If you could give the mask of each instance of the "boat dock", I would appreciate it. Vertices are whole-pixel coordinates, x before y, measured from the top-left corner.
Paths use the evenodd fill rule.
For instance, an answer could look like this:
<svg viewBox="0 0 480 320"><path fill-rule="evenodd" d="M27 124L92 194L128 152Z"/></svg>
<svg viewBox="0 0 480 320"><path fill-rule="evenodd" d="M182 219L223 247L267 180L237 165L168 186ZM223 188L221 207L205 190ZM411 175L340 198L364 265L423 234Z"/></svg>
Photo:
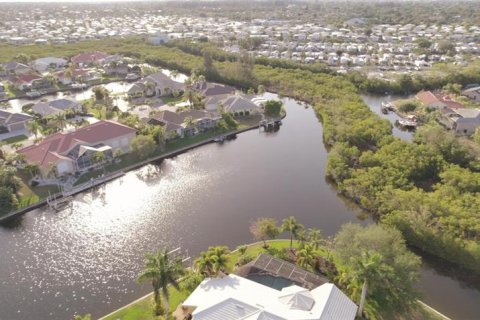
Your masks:
<svg viewBox="0 0 480 320"><path fill-rule="evenodd" d="M282 120L280 119L272 119L268 120L261 120L259 124L259 128L261 131L262 127L265 132L270 131L275 131L279 129L282 124Z"/></svg>

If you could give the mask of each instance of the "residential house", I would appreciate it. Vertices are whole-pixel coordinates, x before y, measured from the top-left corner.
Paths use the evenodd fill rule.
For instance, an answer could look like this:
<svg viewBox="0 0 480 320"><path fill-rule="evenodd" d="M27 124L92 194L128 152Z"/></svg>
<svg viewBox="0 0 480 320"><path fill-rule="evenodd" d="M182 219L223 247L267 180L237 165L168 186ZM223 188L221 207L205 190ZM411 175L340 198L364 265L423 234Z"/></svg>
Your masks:
<svg viewBox="0 0 480 320"><path fill-rule="evenodd" d="M40 80L43 78L42 77L36 74L28 73L30 74L21 74L19 75L11 76L8 80L13 87L19 90L25 91L26 90L31 88L35 80ZM39 82L42 83L43 81Z"/></svg>
<svg viewBox="0 0 480 320"><path fill-rule="evenodd" d="M440 92L425 91L421 91L415 96L425 107L435 109L449 108L453 109L464 108L462 104L455 101L447 95Z"/></svg>
<svg viewBox="0 0 480 320"><path fill-rule="evenodd" d="M472 100L478 103L480 103L480 86L476 86L462 91L462 95L466 96Z"/></svg>
<svg viewBox="0 0 480 320"><path fill-rule="evenodd" d="M53 87L52 81L45 77L40 77L42 78L32 80L30 85L30 89L33 90L41 90L51 88Z"/></svg>
<svg viewBox="0 0 480 320"><path fill-rule="evenodd" d="M33 119L33 117L25 114L19 113L13 113L2 110L0 110L0 133L11 132L19 131L27 129L27 123Z"/></svg>
<svg viewBox="0 0 480 320"><path fill-rule="evenodd" d="M236 90L235 88L226 85L214 83L210 83L205 81L197 84L194 89L205 98L204 103L205 101L205 109L209 111L216 111L220 101L226 99L230 95L234 94Z"/></svg>
<svg viewBox="0 0 480 320"><path fill-rule="evenodd" d="M167 96L171 95L175 93L183 93L185 90L185 84L171 79L171 78L161 72L157 72L148 76L143 79L145 83L148 91L148 83L151 83L153 85L154 89L153 95L160 96Z"/></svg>
<svg viewBox="0 0 480 320"><path fill-rule="evenodd" d="M67 65L68 61L66 59L53 57L43 57L45 58L40 58L35 60L31 62L31 65L33 69L40 73L43 73L50 70L54 70L58 69L63 68Z"/></svg>
<svg viewBox="0 0 480 320"><path fill-rule="evenodd" d="M58 99L45 102L38 102L32 106L32 111L36 114L40 115L42 117L47 117L65 113L67 111L80 112L82 109L81 105L75 100L70 99L66 98L62 98Z"/></svg>
<svg viewBox="0 0 480 320"><path fill-rule="evenodd" d="M247 112L250 114L256 114L261 112L260 107L249 99L241 95L232 95L219 102L223 105L224 111L236 115Z"/></svg>
<svg viewBox="0 0 480 320"><path fill-rule="evenodd" d="M104 64L103 68L105 72L106 75L113 76L122 76L122 77L126 76L129 72L129 66L127 62L119 62L113 61L106 64Z"/></svg>
<svg viewBox="0 0 480 320"><path fill-rule="evenodd" d="M214 128L219 117L207 111L201 110L188 110L178 113L165 110L167 111L162 111L148 118L142 120L149 124L154 125L158 125L163 126L167 137L182 137L195 135L199 132L205 131ZM191 118L192 124L190 125L186 123L186 118Z"/></svg>
<svg viewBox="0 0 480 320"><path fill-rule="evenodd" d="M12 75L20 75L27 74L32 72L32 69L27 65L21 63L15 62L10 62L2 64L3 70L3 76Z"/></svg>
<svg viewBox="0 0 480 320"><path fill-rule="evenodd" d="M132 98L145 96L147 92L147 88L145 84L145 83L139 81L132 84L127 91L127 95Z"/></svg>
<svg viewBox="0 0 480 320"><path fill-rule="evenodd" d="M326 283L310 290L293 284L280 290L275 289L236 275L231 274L226 276L217 278L206 278L182 304L181 309L188 310L190 319L195 320L227 319L232 320L254 319L277 320L352 320L356 318L357 306L345 294L332 283Z"/></svg>
<svg viewBox="0 0 480 320"><path fill-rule="evenodd" d="M442 124L446 125L449 129L453 130L456 134L461 135L470 135L474 133L476 129L480 127L480 109L476 109L458 108L454 109L446 108L442 110L443 119L440 120Z"/></svg>
<svg viewBox="0 0 480 320"><path fill-rule="evenodd" d="M95 52L90 52L79 54L71 58L71 62L78 66L83 67L101 63L103 59L107 58L109 56L107 53L98 51L93 51Z"/></svg>
<svg viewBox="0 0 480 320"><path fill-rule="evenodd" d="M98 152L103 153L107 159L111 159L117 149L126 152L130 152L130 144L136 133L136 130L127 126L111 121L100 121L69 133L58 133L48 136L40 143L16 151L25 156L25 161L29 163L38 165L42 176L46 177L52 174L59 176L87 170L92 167L96 166L94 159L94 155Z"/></svg>
<svg viewBox="0 0 480 320"><path fill-rule="evenodd" d="M64 85L69 85L75 82L79 82L83 83L94 80L99 78L99 74L95 70L81 69L74 69L70 71L68 70L62 70L55 73L54 74L55 79L60 83Z"/></svg>

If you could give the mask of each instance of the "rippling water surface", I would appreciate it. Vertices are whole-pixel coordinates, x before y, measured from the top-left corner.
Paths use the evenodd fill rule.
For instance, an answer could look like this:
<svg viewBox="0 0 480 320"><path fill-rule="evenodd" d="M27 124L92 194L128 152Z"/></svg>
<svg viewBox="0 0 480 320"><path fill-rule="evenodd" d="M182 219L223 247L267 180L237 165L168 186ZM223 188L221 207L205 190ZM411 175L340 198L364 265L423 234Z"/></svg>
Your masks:
<svg viewBox="0 0 480 320"><path fill-rule="evenodd" d="M306 109L291 100L286 100L288 116L279 132L268 134L256 130L240 134L236 140L221 145L211 144L159 163L149 165L94 190L77 196L71 207L59 212L42 209L30 212L18 221L0 229L0 246L2 254L0 261L0 319L71 319L74 313L92 313L94 317L102 316L150 291L149 285L140 286L135 279L142 267L145 252L181 246L194 255L210 245L222 244L233 246L252 241L248 229L250 221L259 216L271 216L280 219L294 214L304 225L321 228L324 235L334 234L344 222L360 221L362 213L337 196L336 192L325 180L326 152L322 142L322 130L311 109ZM439 279L433 270L429 272L429 285ZM462 289L455 289L454 294L462 296Z"/></svg>

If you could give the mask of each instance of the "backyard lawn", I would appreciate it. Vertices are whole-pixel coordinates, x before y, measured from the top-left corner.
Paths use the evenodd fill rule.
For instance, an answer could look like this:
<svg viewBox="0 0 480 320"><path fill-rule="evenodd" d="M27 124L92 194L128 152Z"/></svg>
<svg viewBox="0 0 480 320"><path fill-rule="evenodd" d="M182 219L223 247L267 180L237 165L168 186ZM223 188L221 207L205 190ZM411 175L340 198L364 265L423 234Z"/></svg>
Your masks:
<svg viewBox="0 0 480 320"><path fill-rule="evenodd" d="M15 136L1 140L3 141L7 144L12 144L20 142L28 139L28 137L24 135L17 135L19 136Z"/></svg>

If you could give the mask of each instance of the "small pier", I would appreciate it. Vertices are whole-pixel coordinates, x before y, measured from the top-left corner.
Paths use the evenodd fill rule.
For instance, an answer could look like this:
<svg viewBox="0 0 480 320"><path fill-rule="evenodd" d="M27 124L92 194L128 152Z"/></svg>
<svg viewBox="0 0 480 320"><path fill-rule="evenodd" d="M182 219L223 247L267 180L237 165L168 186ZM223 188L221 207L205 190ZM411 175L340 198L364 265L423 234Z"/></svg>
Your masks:
<svg viewBox="0 0 480 320"><path fill-rule="evenodd" d="M70 205L73 199L73 196L65 195L63 192L61 196L55 195L49 196L46 201L49 208L53 209L57 211L62 209Z"/></svg>
<svg viewBox="0 0 480 320"><path fill-rule="evenodd" d="M269 120L261 120L259 124L260 131L263 127L263 129L265 132L272 131L277 131L280 127L282 124L282 120L280 119L273 119Z"/></svg>

